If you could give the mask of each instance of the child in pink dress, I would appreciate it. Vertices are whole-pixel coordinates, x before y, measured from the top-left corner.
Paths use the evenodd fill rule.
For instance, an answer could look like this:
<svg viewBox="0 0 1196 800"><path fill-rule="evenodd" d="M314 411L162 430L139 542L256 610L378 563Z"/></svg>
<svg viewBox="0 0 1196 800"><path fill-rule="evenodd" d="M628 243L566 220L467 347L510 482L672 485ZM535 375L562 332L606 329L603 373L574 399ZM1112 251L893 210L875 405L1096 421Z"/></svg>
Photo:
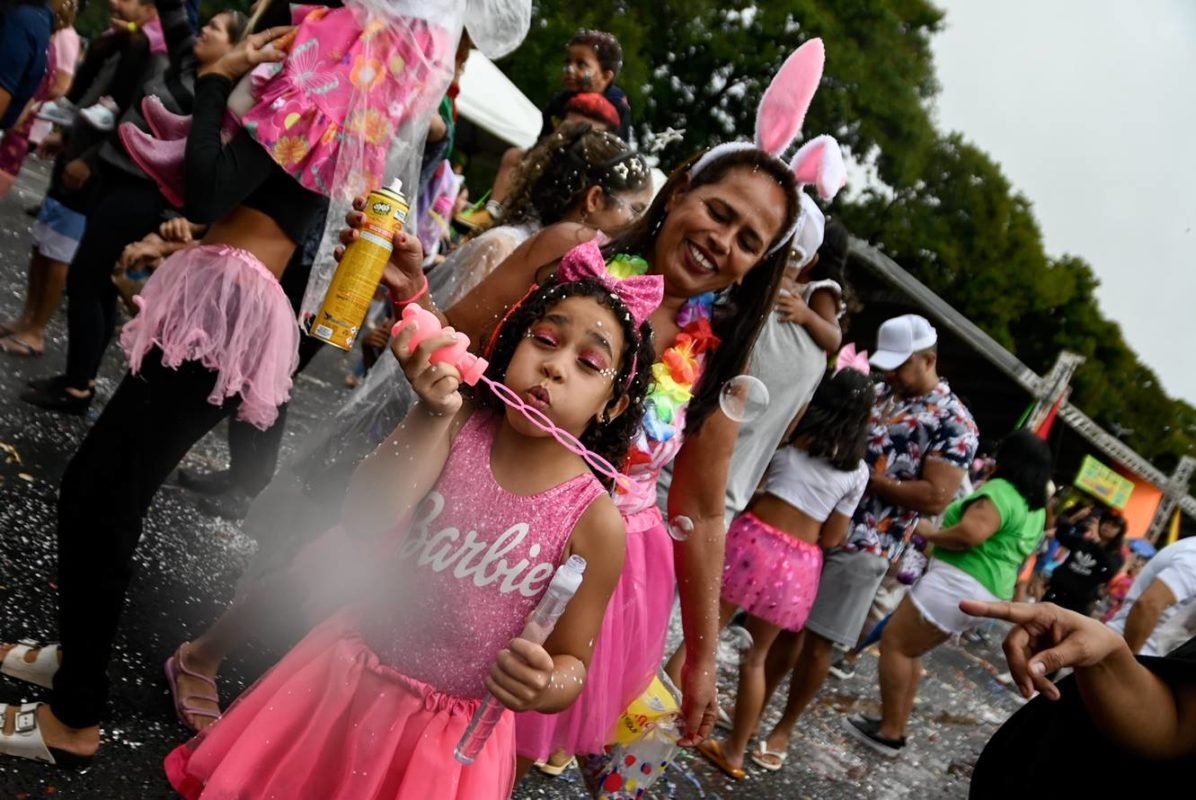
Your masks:
<svg viewBox="0 0 1196 800"><path fill-rule="evenodd" d="M470 404L458 393L459 373L450 364L430 364L428 355L451 344L456 334L448 329L410 349L408 329L392 345L420 402L353 477L342 527L328 533L301 561L322 564L326 581L347 576L364 594L322 623L208 729L167 756L166 770L173 786L186 798L298 798L370 800L374 798L506 798L514 782L514 717L507 711L473 765L457 763L453 750L487 690L511 710L561 711L581 692L594 638L623 563L624 531L617 508L581 458L565 449L480 383ZM619 462L639 424L652 351L646 315L661 301L660 278L637 278L639 295L627 294L621 280L586 278L565 282L550 281L509 314L494 342L487 377L505 386L603 458ZM590 564L581 587L543 648L517 637L559 563L576 553Z"/></svg>
<svg viewBox="0 0 1196 800"><path fill-rule="evenodd" d="M852 517L867 485L869 472L864 462L869 418L876 397L868 374L844 366L842 353L838 372L823 379L789 439L774 455L765 477L762 490L745 511L737 516L727 531L720 609L720 626L725 625L738 608L747 612L746 628L753 642L741 661L733 724L727 740L704 740L697 748L732 778L745 778L744 763L748 741L755 731L767 702L765 663L772 644L783 630L802 631L817 595L825 551L843 544ZM773 767L763 740L752 759L769 769Z"/></svg>

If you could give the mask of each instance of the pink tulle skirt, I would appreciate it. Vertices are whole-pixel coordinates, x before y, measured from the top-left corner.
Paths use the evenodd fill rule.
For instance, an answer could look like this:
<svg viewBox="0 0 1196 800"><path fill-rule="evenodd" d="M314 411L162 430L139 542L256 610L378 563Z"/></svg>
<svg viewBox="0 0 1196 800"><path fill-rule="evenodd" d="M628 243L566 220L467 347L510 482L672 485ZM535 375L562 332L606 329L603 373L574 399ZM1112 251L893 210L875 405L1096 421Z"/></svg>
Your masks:
<svg viewBox="0 0 1196 800"><path fill-rule="evenodd" d="M761 520L748 511L739 515L728 528L721 597L725 601L734 603L753 616L787 630L800 631L804 627L817 593L823 561L822 549L817 545L803 541Z"/></svg>
<svg viewBox="0 0 1196 800"><path fill-rule="evenodd" d="M480 701L449 696L380 663L375 655L356 634L349 614L341 613L319 626L231 707L217 723L167 756L164 767L171 784L184 798L208 800L272 800L310 798L325 800L505 800L514 786L514 715L505 713L476 761L468 767L457 762L452 753Z"/></svg>
<svg viewBox="0 0 1196 800"><path fill-rule="evenodd" d="M656 507L625 518L627 529L627 549L623 571L608 606L594 649L583 692L567 710L551 716L534 712L516 713L516 739L518 755L544 761L552 752L579 753L600 753L610 740L619 716L649 685L663 659L666 636L675 593L673 542Z"/></svg>
<svg viewBox="0 0 1196 800"><path fill-rule="evenodd" d="M197 361L219 375L208 401L219 406L236 395L242 398L237 417L264 430L276 421L279 406L289 399L293 373L298 363L299 329L290 303L274 275L250 252L224 245L202 245L175 253L156 270L134 301L141 309L135 318L124 326L120 339L132 372L138 374L145 354L157 347L166 366L177 369L184 361Z"/></svg>

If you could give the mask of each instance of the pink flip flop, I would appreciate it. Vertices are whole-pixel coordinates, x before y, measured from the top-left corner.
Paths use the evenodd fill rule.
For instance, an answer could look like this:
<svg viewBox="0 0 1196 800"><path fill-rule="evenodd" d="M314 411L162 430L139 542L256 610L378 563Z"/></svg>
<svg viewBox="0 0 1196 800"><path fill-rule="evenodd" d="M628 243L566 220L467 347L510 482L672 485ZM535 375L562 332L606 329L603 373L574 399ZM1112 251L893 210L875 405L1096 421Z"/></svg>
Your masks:
<svg viewBox="0 0 1196 800"><path fill-rule="evenodd" d="M197 730L193 724L187 719L188 715L216 719L220 718L220 713L204 708L193 707L187 704L190 700L205 700L219 705L218 689L214 680L187 668L182 660L181 654L184 645L180 645L174 654L165 661L164 670L169 684L174 707L179 720L184 726L192 730ZM213 696L191 694L179 696L178 680L181 674L191 677L211 687Z"/></svg>

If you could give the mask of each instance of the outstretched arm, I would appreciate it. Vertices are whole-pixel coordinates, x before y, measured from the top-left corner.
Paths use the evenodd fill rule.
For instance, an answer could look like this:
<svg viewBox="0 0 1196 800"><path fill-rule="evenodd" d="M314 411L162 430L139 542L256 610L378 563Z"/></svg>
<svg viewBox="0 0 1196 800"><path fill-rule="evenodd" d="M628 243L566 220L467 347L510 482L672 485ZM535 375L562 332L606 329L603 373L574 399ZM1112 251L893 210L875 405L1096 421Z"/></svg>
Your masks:
<svg viewBox="0 0 1196 800"><path fill-rule="evenodd" d="M1112 630L1096 620L1050 604L992 603L968 600L961 603L962 610L971 615L1004 619L1016 624L1003 645L1012 674L1025 697L1031 696L1035 687L1052 700L1060 699L1059 689L1045 676L1065 667L1074 667L1080 696L1094 723L1102 732L1128 750L1144 758L1167 759L1196 754L1196 679L1169 685L1137 661L1124 640Z"/></svg>
<svg viewBox="0 0 1196 800"><path fill-rule="evenodd" d="M435 351L451 345L457 339L454 332L447 330L422 342L413 350L410 345L414 329L408 327L393 340L392 348L420 400L388 438L360 464L350 481L343 512L343 525L351 534L368 536L387 530L406 517L434 486L448 458L453 438L468 414L459 391L460 373L450 364L431 365L429 359Z"/></svg>

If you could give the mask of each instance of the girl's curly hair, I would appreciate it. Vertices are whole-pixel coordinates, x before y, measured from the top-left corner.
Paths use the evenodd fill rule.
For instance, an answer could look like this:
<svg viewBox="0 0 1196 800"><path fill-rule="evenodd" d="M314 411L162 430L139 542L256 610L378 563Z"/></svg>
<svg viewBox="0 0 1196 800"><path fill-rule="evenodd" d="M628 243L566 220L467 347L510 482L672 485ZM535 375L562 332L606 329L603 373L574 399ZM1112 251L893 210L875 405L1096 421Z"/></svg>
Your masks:
<svg viewBox="0 0 1196 800"><path fill-rule="evenodd" d="M625 412L604 425L595 419L579 438L585 446L618 468L622 466L630 444L641 426L655 353L650 325L646 322L637 329L633 319L623 303L608 289L592 279L564 282L550 278L520 302L501 323L491 351L486 376L497 383L503 383L514 352L532 325L545 316L552 307L569 297L590 297L613 311L623 330L625 346L619 356L619 370L614 380L611 406L625 395L631 402ZM502 414L506 406L501 399L480 381L473 391L476 404ZM611 479L596 473L600 481L610 489Z"/></svg>
<svg viewBox="0 0 1196 800"><path fill-rule="evenodd" d="M594 186L600 186L608 198L631 191L638 191L651 184L651 170L645 159L615 134L598 130L584 121L562 125L526 154L515 171L508 199L504 204L503 224L517 224L536 219L545 227L559 222L584 199L585 194Z"/></svg>

